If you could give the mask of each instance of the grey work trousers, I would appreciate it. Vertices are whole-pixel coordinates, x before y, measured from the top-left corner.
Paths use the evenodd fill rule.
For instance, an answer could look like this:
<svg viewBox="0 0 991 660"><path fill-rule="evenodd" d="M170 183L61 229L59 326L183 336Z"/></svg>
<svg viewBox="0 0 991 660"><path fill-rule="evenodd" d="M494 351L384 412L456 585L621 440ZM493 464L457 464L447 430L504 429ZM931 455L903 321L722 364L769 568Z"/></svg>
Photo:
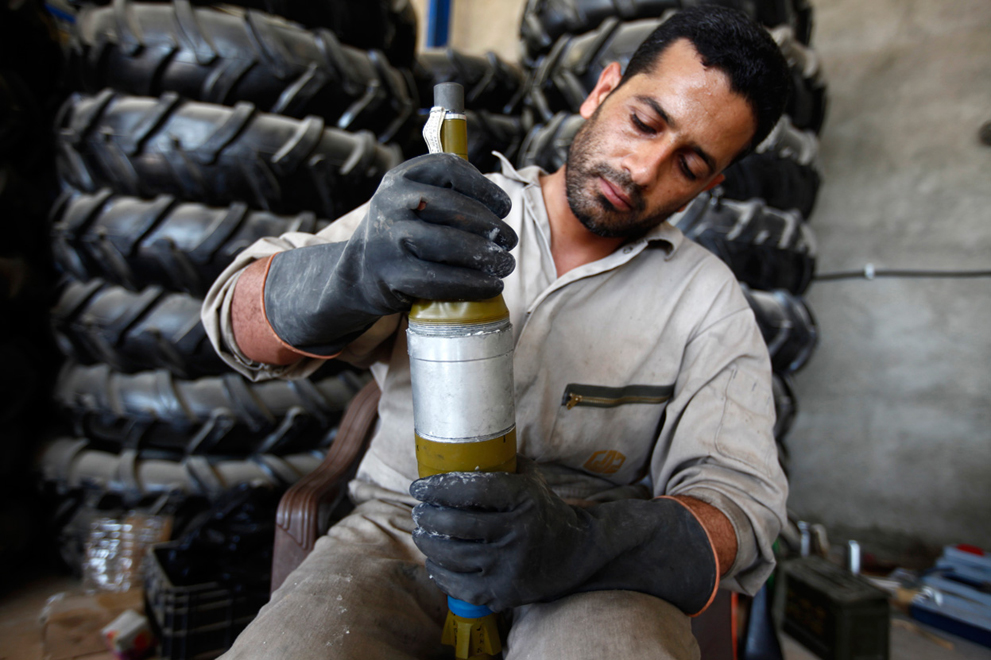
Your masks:
<svg viewBox="0 0 991 660"><path fill-rule="evenodd" d="M447 610L445 595L430 581L424 566L424 557L412 541L411 507L406 504L372 499L364 503L319 540L310 556L292 573L222 660L268 659L309 660L344 658L358 660L386 660L452 658L453 650L438 645ZM588 660L647 658L655 660L697 660L700 654L687 616L665 601L632 591L603 591L573 595L550 603L523 606L512 611L512 624L504 653L505 660L549 660L553 659Z"/></svg>

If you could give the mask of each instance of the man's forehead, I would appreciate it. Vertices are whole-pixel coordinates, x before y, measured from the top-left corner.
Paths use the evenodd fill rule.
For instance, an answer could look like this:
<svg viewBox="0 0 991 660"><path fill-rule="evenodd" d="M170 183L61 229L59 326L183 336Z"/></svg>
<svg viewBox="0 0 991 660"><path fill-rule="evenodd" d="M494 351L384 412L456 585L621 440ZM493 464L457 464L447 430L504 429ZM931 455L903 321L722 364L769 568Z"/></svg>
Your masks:
<svg viewBox="0 0 991 660"><path fill-rule="evenodd" d="M756 128L756 117L750 104L744 96L733 90L731 81L727 73L715 67L706 66L690 41L683 39L671 44L657 59L654 66L637 73L620 87L626 91L625 99L657 114L672 128L680 127L691 131L698 139L706 141L710 138L717 138L735 154L748 145Z"/></svg>
<svg viewBox="0 0 991 660"><path fill-rule="evenodd" d="M677 83L690 83L699 80L699 73L705 78L707 85L716 87L728 93L733 93L731 81L727 73L719 68L707 65L690 40L683 38L671 43L656 57L651 65L632 77L631 81L639 79L640 83L651 87L664 88Z"/></svg>

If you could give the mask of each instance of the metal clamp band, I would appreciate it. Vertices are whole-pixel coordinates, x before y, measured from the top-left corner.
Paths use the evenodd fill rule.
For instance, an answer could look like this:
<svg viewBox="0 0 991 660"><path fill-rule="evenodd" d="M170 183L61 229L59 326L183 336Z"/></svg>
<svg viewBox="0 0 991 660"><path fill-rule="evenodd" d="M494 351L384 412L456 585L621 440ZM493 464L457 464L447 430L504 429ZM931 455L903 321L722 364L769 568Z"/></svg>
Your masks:
<svg viewBox="0 0 991 660"><path fill-rule="evenodd" d="M431 108L426 124L423 129L423 136L428 148L430 154L443 152L441 140L441 129L447 113L445 108L439 106L435 106Z"/></svg>

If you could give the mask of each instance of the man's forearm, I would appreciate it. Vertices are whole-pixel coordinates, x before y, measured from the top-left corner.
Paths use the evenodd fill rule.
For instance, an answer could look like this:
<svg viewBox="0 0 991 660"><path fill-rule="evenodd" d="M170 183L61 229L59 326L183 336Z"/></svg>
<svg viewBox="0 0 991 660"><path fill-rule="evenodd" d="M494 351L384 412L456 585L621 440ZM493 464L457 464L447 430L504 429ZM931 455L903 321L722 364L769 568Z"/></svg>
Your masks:
<svg viewBox="0 0 991 660"><path fill-rule="evenodd" d="M274 365L288 365L299 361L305 354L292 348L278 337L268 321L264 310L264 284L271 257L251 263L242 271L235 285L231 303L231 324L234 340L242 353L250 359L256 362Z"/></svg>
<svg viewBox="0 0 991 660"><path fill-rule="evenodd" d="M738 549L738 542L735 531L728 517L715 507L703 501L689 496L680 495L673 497L691 511L708 534L719 564L720 576L725 576L735 562Z"/></svg>

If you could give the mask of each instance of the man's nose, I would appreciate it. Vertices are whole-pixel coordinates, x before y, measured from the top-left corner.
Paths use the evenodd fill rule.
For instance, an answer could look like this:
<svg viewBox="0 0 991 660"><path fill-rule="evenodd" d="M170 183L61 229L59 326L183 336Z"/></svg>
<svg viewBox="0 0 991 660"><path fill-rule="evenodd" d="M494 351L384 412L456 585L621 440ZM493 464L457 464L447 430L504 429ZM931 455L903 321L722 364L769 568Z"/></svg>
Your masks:
<svg viewBox="0 0 991 660"><path fill-rule="evenodd" d="M674 155L674 146L668 139L663 140L653 141L649 144L642 145L630 152L623 160L622 165L628 171L633 182L642 187L650 187L659 177L664 168Z"/></svg>

